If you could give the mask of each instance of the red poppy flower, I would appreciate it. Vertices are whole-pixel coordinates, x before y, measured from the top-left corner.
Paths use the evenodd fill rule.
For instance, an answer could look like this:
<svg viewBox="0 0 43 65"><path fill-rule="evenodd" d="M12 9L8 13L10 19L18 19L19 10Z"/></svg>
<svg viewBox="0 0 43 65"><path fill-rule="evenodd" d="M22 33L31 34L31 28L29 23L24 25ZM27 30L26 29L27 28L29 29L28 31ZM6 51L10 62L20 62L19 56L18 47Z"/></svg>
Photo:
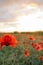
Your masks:
<svg viewBox="0 0 43 65"><path fill-rule="evenodd" d="M0 51L2 49L1 44L1 37L0 40Z"/></svg>
<svg viewBox="0 0 43 65"><path fill-rule="evenodd" d="M43 44L39 45L42 47L43 50Z"/></svg>
<svg viewBox="0 0 43 65"><path fill-rule="evenodd" d="M1 44L0 42L0 51L2 49Z"/></svg>
<svg viewBox="0 0 43 65"><path fill-rule="evenodd" d="M27 48L24 52L24 56L26 57L30 56L30 54Z"/></svg>
<svg viewBox="0 0 43 65"><path fill-rule="evenodd" d="M41 43L43 42L38 42L39 45L43 44Z"/></svg>
<svg viewBox="0 0 43 65"><path fill-rule="evenodd" d="M8 46L13 46L11 47L15 48L18 42L17 43L16 37L9 34L5 34L5 35L1 37L1 46L5 45Z"/></svg>
<svg viewBox="0 0 43 65"><path fill-rule="evenodd" d="M36 43L32 43L32 47L35 48L37 47L37 44Z"/></svg>
<svg viewBox="0 0 43 65"><path fill-rule="evenodd" d="M43 48L39 45L34 48L38 51L41 51L42 49Z"/></svg>
<svg viewBox="0 0 43 65"><path fill-rule="evenodd" d="M39 56L38 59L42 61L43 61L43 56Z"/></svg>
<svg viewBox="0 0 43 65"><path fill-rule="evenodd" d="M32 36L30 36L29 38L30 40L34 40L36 39Z"/></svg>
<svg viewBox="0 0 43 65"><path fill-rule="evenodd" d="M41 51L42 49L43 48L39 45L34 43L32 43L32 47L36 49L37 51Z"/></svg>
<svg viewBox="0 0 43 65"><path fill-rule="evenodd" d="M39 42L38 44L43 48L43 42Z"/></svg>

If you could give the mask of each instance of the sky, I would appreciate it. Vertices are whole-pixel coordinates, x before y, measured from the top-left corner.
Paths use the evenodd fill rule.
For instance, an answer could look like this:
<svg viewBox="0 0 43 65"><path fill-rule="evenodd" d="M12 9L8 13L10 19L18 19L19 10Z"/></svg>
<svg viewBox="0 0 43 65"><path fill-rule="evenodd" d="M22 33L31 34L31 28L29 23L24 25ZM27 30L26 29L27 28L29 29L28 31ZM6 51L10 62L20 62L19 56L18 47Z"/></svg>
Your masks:
<svg viewBox="0 0 43 65"><path fill-rule="evenodd" d="M12 32L16 31L21 32L28 32L31 31L29 32L38 31L43 31L43 0L0 0L0 32Z"/></svg>

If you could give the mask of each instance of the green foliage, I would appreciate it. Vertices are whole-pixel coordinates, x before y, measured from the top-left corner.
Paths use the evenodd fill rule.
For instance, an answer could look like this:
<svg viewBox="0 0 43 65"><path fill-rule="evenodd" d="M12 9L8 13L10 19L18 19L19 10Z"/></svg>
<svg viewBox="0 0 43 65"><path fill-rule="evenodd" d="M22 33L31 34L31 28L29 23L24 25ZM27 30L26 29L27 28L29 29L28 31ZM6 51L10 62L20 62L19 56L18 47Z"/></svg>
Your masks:
<svg viewBox="0 0 43 65"><path fill-rule="evenodd" d="M39 52L34 49L31 45L31 42L35 42L40 41L37 37L37 35L33 35L37 38L36 39L35 41L30 41L28 38L29 33L26 38L25 33L23 37L23 34L15 34L17 33L13 34L13 36L14 34L19 42L18 46L15 48L13 48L9 46L3 46L2 50L0 52L0 65L43 65L43 61L39 60L38 57L38 56L42 55L43 57L43 50ZM30 56L26 57L23 55L24 51L26 48L29 50L30 54ZM28 43L28 47L24 47L23 42L24 39L26 39ZM41 34L40 33L40 35L41 35ZM1 36L1 35L0 34L0 36Z"/></svg>

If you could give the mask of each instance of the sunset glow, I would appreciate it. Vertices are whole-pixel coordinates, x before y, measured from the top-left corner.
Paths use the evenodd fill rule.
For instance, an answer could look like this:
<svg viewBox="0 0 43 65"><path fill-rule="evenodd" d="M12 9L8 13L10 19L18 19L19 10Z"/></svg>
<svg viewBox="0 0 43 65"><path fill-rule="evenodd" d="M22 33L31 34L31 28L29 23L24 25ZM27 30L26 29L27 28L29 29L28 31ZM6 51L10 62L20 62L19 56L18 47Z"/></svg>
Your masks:
<svg viewBox="0 0 43 65"><path fill-rule="evenodd" d="M31 31L32 32L32 31L39 31L39 30L41 31L42 30L43 31L43 19L42 18L43 17L43 11L40 10L40 8L32 6L31 5L27 6L29 8L29 11L30 9L33 9L33 11L31 11L31 13L28 12L28 14L27 15L20 16L18 17L18 23L20 24L18 25L18 31L20 32L20 31L24 31L27 32L27 31ZM34 11L34 12L33 12Z"/></svg>
<svg viewBox="0 0 43 65"><path fill-rule="evenodd" d="M17 6L15 5L14 4L10 7L9 5L8 9L8 13L2 14L3 15L1 20L1 17L0 19L0 32L12 32L16 31L21 32L25 32L32 31L30 32L37 31L43 31L43 10L39 4L35 3L30 3L28 4L23 4L25 5L22 4L21 6ZM14 5L15 7L15 8L14 10ZM5 12L7 10L6 8ZM4 20L5 18L5 22ZM5 7L4 6L4 8L5 8ZM13 8L12 9L12 7L13 7ZM11 17L11 15L12 15L12 16ZM1 21L2 21L2 22L1 23Z"/></svg>

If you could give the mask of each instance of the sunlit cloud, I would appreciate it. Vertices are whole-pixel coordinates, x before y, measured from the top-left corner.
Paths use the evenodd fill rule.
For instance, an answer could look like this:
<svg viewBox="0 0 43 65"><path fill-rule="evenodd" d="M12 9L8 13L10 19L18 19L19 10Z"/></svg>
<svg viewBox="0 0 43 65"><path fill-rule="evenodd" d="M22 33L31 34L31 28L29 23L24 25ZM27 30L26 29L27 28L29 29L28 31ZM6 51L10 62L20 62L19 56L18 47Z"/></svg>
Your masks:
<svg viewBox="0 0 43 65"><path fill-rule="evenodd" d="M16 0L15 2L17 3L13 4L10 3L8 7L7 5L5 6L0 7L0 32L12 32L16 31L20 32L25 31L37 31L42 30L43 32L43 6L41 5L38 4L40 3L32 3L30 2L29 4L28 0L26 2L25 0L25 4L23 0L22 2L19 0L18 4ZM20 6L20 1L22 4ZM13 2L14 2L14 1L13 0Z"/></svg>
<svg viewBox="0 0 43 65"><path fill-rule="evenodd" d="M5 33L10 32L18 31L16 29L16 24L14 28L13 25L11 25L4 23L0 23L0 32L7 32Z"/></svg>
<svg viewBox="0 0 43 65"><path fill-rule="evenodd" d="M28 8L30 8L29 11L31 9L33 12L29 14L28 13L26 17L26 15L20 16L19 15L18 20L19 26L18 24L18 29L19 33L21 31L27 31L25 32L30 31L37 31L41 30L39 31L43 30L43 11L41 11L41 9L37 7L31 6L29 4ZM35 12L35 10L36 10L36 11ZM38 18L39 17L41 18Z"/></svg>

